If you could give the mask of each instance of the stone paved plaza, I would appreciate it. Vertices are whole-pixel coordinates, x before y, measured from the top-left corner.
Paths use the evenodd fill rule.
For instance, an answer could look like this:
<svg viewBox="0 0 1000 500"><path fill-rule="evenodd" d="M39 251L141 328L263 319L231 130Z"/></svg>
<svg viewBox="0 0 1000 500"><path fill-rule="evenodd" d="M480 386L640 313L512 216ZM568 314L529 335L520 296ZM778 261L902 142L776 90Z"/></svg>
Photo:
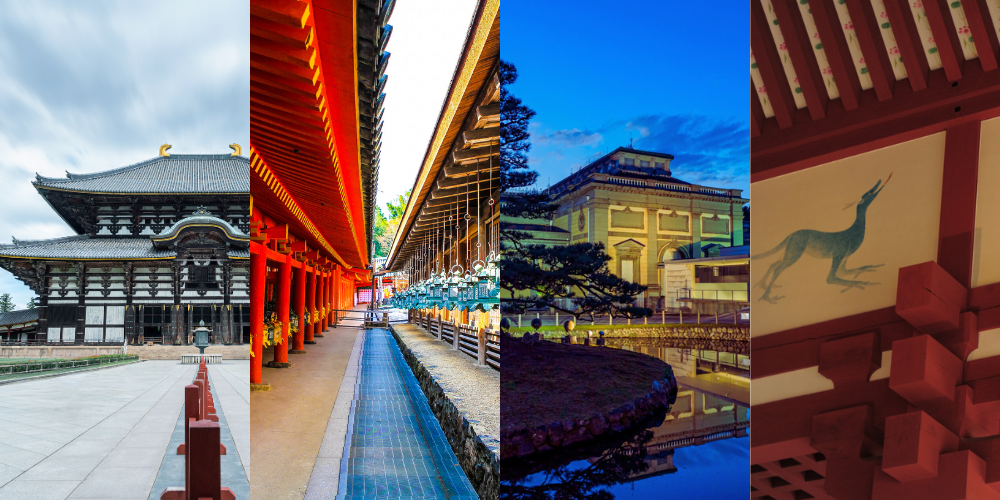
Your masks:
<svg viewBox="0 0 1000 500"><path fill-rule="evenodd" d="M183 387L191 382L196 370L196 365L181 365L176 361L147 361L113 368L0 386L0 500L29 498L35 500L82 498L148 499L160 497L153 487L165 458L175 451L168 449L183 407ZM229 453L232 459L248 456L249 436L249 361L227 361L221 365L210 365L210 374L219 412L225 414L235 446ZM237 466L242 469L245 465L241 459Z"/></svg>

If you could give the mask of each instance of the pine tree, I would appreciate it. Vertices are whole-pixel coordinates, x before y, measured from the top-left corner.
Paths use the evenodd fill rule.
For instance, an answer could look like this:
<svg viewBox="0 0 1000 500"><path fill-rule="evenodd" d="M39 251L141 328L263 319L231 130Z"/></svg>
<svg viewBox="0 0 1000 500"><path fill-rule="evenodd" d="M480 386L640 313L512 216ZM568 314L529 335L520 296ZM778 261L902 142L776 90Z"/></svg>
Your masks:
<svg viewBox="0 0 1000 500"><path fill-rule="evenodd" d="M551 220L556 208L549 195L543 191L527 188L537 181L538 173L530 169L527 155L531 146L528 125L536 113L509 92L508 86L517 80L517 68L503 60L500 65L501 141L501 187L503 191L499 208L501 215L501 239L504 246L499 284L511 296L502 300L501 308L504 314L519 314L530 308L552 308L576 318L609 315L633 318L651 315L651 309L633 306L634 297L646 290L645 286L626 281L611 273L607 265L611 258L606 252L603 243L579 243L563 246L550 246L524 243L531 235L504 223L513 218L542 219Z"/></svg>
<svg viewBox="0 0 1000 500"><path fill-rule="evenodd" d="M0 296L0 313L12 312L15 308L11 295L9 293L5 293Z"/></svg>
<svg viewBox="0 0 1000 500"><path fill-rule="evenodd" d="M32 297L26 306L27 309L35 309L38 305L38 297Z"/></svg>

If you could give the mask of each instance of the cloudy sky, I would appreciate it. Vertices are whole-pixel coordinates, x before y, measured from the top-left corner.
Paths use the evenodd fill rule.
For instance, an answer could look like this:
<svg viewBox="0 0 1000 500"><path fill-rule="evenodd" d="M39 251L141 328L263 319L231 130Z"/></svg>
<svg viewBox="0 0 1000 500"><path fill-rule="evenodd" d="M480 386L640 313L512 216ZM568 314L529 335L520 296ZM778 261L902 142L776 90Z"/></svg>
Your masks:
<svg viewBox="0 0 1000 500"><path fill-rule="evenodd" d="M394 27L387 49L391 54L388 67L381 157L377 201L385 213L385 203L412 188L442 107L476 7L476 0L436 0L432 1L407 0L397 2L389 22Z"/></svg>
<svg viewBox="0 0 1000 500"><path fill-rule="evenodd" d="M711 186L749 190L749 95L744 84L749 43L749 5L745 2L684 2L677 0L618 0L610 10L602 0L509 0L504 3L503 57L517 66L520 78L511 91L538 113L531 126L533 148L529 157L542 185L554 184L596 158L632 141L635 148L674 154L672 173L681 180Z"/></svg>
<svg viewBox="0 0 1000 500"><path fill-rule="evenodd" d="M36 173L47 176L64 176L66 171L83 173L113 169L156 156L160 144L172 143L171 153L231 153L228 144L237 143L249 148L249 2L241 1L35 1L0 0L0 187L0 241L10 242L12 236L22 239L39 239L70 235L72 231L41 198L30 184ZM33 294L6 271L0 271L0 293L11 293L19 308L25 305Z"/></svg>

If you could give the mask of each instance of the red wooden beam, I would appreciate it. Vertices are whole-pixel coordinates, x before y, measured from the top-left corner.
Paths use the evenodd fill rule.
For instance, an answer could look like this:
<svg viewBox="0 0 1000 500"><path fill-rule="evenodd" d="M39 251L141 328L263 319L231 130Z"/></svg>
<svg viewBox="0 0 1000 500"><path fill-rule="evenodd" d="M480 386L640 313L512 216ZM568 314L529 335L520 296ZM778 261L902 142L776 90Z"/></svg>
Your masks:
<svg viewBox="0 0 1000 500"><path fill-rule="evenodd" d="M798 84L806 101L809 112L814 121L823 118L826 113L826 107L829 100L820 69L815 55L813 51L810 36L806 29L805 22L798 8L796 0L773 0L772 6L781 31L798 80Z"/></svg>
<svg viewBox="0 0 1000 500"><path fill-rule="evenodd" d="M984 73L979 64L968 65L962 85L954 86L947 81L943 72L931 71L927 90L915 94L908 86L897 86L897 96L888 101L878 102L874 99L866 100L857 110L845 112L831 106L827 118L820 121L799 123L796 127L782 131L765 128L760 136L752 140L751 176L753 182L833 161L937 132L964 122L989 119L1000 115L1000 79Z"/></svg>
<svg viewBox="0 0 1000 500"><path fill-rule="evenodd" d="M950 17L950 0L931 0L922 3L933 35L934 41L940 55L945 73L949 81L954 82L962 78L962 67L965 61L964 54L954 26Z"/></svg>
<svg viewBox="0 0 1000 500"><path fill-rule="evenodd" d="M831 2L825 1L817 1L809 5L826 55L844 108L848 110L856 109L859 104L861 90L860 81L854 68L846 38L841 28L835 5Z"/></svg>
<svg viewBox="0 0 1000 500"><path fill-rule="evenodd" d="M846 0L846 6L864 57L864 63L872 80L874 89L879 100L884 101L892 98L892 90L895 82L895 78L881 34L879 23L875 16L871 2L867 0Z"/></svg>
<svg viewBox="0 0 1000 500"><path fill-rule="evenodd" d="M897 43L897 47L904 64L911 87L915 92L926 89L929 70L927 59L916 24L909 5L909 0L885 0L884 5Z"/></svg>
<svg viewBox="0 0 1000 500"><path fill-rule="evenodd" d="M997 52L1000 45L997 36L997 32L993 28L993 23L989 20L990 12L986 0L968 0L962 4L973 40L975 44L980 62L985 71L991 71L998 68Z"/></svg>
<svg viewBox="0 0 1000 500"><path fill-rule="evenodd" d="M977 186L979 159L980 129L981 122L974 121L947 129L946 138L939 232L938 264L966 288L970 287L972 277L973 255L973 246L975 227Z"/></svg>
<svg viewBox="0 0 1000 500"><path fill-rule="evenodd" d="M761 128L765 119L765 117L761 103L752 80L751 81L751 92L750 96L751 112L751 137L758 137L761 133Z"/></svg>
<svg viewBox="0 0 1000 500"><path fill-rule="evenodd" d="M777 122L780 128L788 128L793 124L792 116L795 111L795 103L784 72L780 57L769 28L767 19L760 2L751 1L751 42L752 50Z"/></svg>

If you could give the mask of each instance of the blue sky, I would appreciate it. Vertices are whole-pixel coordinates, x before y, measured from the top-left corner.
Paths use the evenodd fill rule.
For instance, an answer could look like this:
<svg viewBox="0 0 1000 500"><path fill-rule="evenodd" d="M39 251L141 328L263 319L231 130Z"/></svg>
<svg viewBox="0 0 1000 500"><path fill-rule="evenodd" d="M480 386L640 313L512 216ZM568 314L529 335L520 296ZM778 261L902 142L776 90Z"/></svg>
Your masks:
<svg viewBox="0 0 1000 500"><path fill-rule="evenodd" d="M52 177L109 170L155 157L161 144L172 143L171 153L231 153L228 144L241 143L247 155L249 147L249 4L238 0L207 2L191 0L164 2L107 1L97 2L64 1L31 2L0 0L0 125L0 184L5 188L0 200L0 242L11 243L11 238L40 239L72 235L72 231L31 185L36 173ZM0 293L10 293L21 309L34 294L6 270L0 270Z"/></svg>
<svg viewBox="0 0 1000 500"><path fill-rule="evenodd" d="M670 0L619 0L613 3L591 0L507 0L503 5L502 58L517 65L520 78L511 91L537 112L531 127L533 148L529 157L542 185L558 182L572 171L619 146L627 146L631 137L635 148L675 154L671 167L676 178L708 186L741 189L749 197L749 94L746 89L749 42L749 4L732 0L721 2L681 2Z"/></svg>

